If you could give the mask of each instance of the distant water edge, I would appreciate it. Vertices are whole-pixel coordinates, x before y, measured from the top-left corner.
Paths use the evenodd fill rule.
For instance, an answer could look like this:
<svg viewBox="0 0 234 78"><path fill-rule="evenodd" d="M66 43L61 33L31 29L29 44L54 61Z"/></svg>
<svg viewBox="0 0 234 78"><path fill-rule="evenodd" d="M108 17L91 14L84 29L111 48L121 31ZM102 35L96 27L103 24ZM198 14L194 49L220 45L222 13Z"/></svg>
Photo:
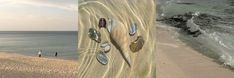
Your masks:
<svg viewBox="0 0 234 78"><path fill-rule="evenodd" d="M37 56L39 50L41 49L42 51L42 57L53 58L55 58L55 54L57 51L58 55L56 58L63 59L76 60L78 59L77 44L77 31L0 31L0 51L2 52L15 53L32 56Z"/></svg>

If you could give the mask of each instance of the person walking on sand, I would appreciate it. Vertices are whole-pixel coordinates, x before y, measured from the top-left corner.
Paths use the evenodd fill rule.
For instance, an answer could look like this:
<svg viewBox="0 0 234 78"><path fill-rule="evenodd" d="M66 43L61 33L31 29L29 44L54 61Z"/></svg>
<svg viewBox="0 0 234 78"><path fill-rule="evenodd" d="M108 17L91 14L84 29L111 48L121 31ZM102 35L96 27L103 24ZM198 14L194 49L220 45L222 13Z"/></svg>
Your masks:
<svg viewBox="0 0 234 78"><path fill-rule="evenodd" d="M42 55L42 50L39 50L38 55L40 58Z"/></svg>
<svg viewBox="0 0 234 78"><path fill-rule="evenodd" d="M57 57L58 53L57 51L55 54L55 57Z"/></svg>

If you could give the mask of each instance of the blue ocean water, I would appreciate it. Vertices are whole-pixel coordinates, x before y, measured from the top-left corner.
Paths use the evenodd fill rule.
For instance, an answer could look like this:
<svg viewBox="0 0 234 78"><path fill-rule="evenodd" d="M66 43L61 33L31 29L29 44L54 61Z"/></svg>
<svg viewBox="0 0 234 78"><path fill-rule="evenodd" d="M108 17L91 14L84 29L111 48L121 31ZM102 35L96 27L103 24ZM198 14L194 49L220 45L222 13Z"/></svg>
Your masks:
<svg viewBox="0 0 234 78"><path fill-rule="evenodd" d="M0 31L0 52L15 53L32 56L37 56L39 49L43 50L42 51L42 56L45 57L50 58L54 58L55 52L58 52L58 56L57 58L63 59L76 60L78 59L77 44L77 32L75 31Z"/></svg>

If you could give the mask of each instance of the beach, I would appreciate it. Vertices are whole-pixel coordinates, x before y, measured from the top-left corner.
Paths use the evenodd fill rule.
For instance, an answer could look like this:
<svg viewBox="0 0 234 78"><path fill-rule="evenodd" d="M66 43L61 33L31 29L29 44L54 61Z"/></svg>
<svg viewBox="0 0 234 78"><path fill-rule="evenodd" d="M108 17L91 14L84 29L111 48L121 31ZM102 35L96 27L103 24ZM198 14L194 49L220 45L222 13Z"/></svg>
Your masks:
<svg viewBox="0 0 234 78"><path fill-rule="evenodd" d="M1 52L0 53L0 77L3 78L77 78L78 68L79 65L78 62L69 60L58 59L54 58L44 58L43 55L40 59L39 57L27 56L13 53Z"/></svg>
<svg viewBox="0 0 234 78"><path fill-rule="evenodd" d="M157 29L156 33L157 37L156 43L157 48L155 62L156 60L156 72L157 78L233 78L234 76L234 72L231 70L227 68L225 68L225 66L215 62L215 60L203 55L197 51L190 47L188 45L177 38L178 33L173 30L173 28L165 27L166 26L160 23L157 23Z"/></svg>
<svg viewBox="0 0 234 78"><path fill-rule="evenodd" d="M81 78L155 78L156 74L155 63L156 61L153 60L155 51L155 41L153 35L152 30L154 26L155 18L155 0L126 0L122 1L116 0L89 0L91 1L83 0L79 0L78 27L79 25L78 42L79 59L78 61L80 65L79 70L78 77ZM107 58L103 59L108 61L106 65L101 64L97 59L97 55L101 50L100 46L103 42L107 42L112 46L109 52L104 54ZM133 41L137 40L137 36L141 36L145 42L144 42L143 46L139 51L135 52L131 51L129 46ZM101 39L100 43L97 42L89 37L89 29L91 28L96 29L101 34L100 39ZM107 23L106 27L110 26L112 31L110 32L105 28L98 27L100 17L106 19ZM135 35L131 36L129 34L129 29L134 22L137 28ZM112 23L108 22L110 18L114 22Z"/></svg>

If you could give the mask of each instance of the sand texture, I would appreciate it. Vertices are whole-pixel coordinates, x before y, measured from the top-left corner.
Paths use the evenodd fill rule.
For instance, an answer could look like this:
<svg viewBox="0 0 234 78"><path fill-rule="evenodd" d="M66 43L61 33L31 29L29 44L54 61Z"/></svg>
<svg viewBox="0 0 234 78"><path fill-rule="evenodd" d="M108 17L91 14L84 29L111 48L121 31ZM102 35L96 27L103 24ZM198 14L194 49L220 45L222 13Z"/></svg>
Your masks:
<svg viewBox="0 0 234 78"><path fill-rule="evenodd" d="M1 52L0 55L0 78L77 78L78 70L78 63L74 61L65 60L55 59L43 58L27 56L19 55L20 54L5 53Z"/></svg>
<svg viewBox="0 0 234 78"><path fill-rule="evenodd" d="M179 40L178 39L176 35L178 35L179 34L170 29L163 27L158 27L157 30L157 51L156 56L157 66L156 64L157 70L157 78L233 78L234 76L234 72L215 62L214 61L214 60L203 55ZM164 25L159 23L158 23L157 26Z"/></svg>
<svg viewBox="0 0 234 78"><path fill-rule="evenodd" d="M78 30L78 50L80 54L79 59L80 66L79 69L78 78L155 78L156 74L155 63L154 59L155 47L155 39L156 34L152 34L155 28L153 28L155 19L155 0L79 0L79 11L78 20L79 18L78 25L79 25ZM94 28L98 30L101 34L102 43L106 41L111 43L111 51L106 54L108 58L108 65L103 65L98 62L96 58L96 54L100 49L100 44L89 38L88 33L89 28ZM134 54L129 48L130 43L135 40L137 36L142 36L145 41L143 48L139 51ZM98 23L100 18L110 18L115 22L113 30L110 34L106 29L98 27ZM128 31L131 23L133 23L134 21L137 25L138 29L136 34L133 36L129 36ZM128 60L129 64L125 61ZM127 57L125 59L123 55Z"/></svg>

